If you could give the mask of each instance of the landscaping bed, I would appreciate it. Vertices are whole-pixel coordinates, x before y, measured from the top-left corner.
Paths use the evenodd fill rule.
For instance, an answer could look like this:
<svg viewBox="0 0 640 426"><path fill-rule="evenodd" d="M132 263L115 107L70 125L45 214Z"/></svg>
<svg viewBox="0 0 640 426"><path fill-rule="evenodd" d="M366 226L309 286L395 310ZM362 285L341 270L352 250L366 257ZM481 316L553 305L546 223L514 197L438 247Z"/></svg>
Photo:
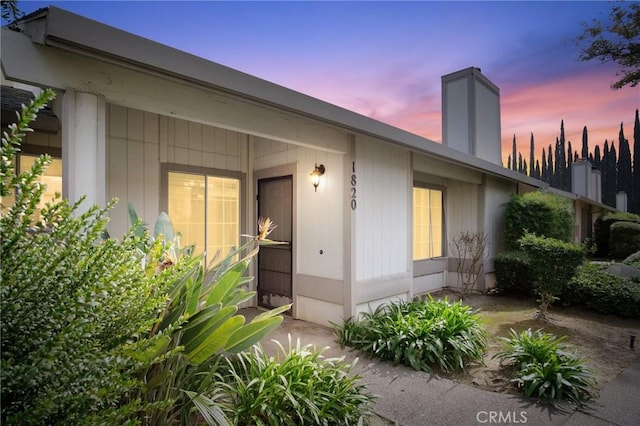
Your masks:
<svg viewBox="0 0 640 426"><path fill-rule="evenodd" d="M530 328L534 330L542 328L545 332L560 336L566 336L565 343L573 346L579 355L586 358L586 364L595 375L599 389L614 378L625 368L635 361L640 360L640 341L636 342L635 349L630 349L630 335L640 336L640 320L620 318L614 315L603 315L578 307L565 307L553 305L548 312L549 321L545 322L534 318L538 309L534 298L504 296L472 295L464 298L464 303L479 311L488 335L488 350L484 359L485 365L471 364L465 372L455 372L442 374L456 381L477 386L481 388L498 392L519 392L509 381L512 371L508 368L500 365L498 360L492 357L504 347L498 337L507 337L511 328L519 332ZM445 291L436 293L434 297L446 297L451 301L459 299L456 293Z"/></svg>

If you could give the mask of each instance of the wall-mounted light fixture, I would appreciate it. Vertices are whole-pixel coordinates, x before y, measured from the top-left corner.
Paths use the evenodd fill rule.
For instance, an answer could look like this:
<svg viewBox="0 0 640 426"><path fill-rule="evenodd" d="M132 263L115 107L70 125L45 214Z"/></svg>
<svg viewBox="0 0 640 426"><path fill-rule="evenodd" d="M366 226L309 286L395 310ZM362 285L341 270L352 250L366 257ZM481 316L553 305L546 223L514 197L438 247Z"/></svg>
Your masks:
<svg viewBox="0 0 640 426"><path fill-rule="evenodd" d="M319 185L321 176L324 175L325 171L326 170L324 165L323 164L317 165L317 162L314 169L310 174L315 191L316 192Z"/></svg>

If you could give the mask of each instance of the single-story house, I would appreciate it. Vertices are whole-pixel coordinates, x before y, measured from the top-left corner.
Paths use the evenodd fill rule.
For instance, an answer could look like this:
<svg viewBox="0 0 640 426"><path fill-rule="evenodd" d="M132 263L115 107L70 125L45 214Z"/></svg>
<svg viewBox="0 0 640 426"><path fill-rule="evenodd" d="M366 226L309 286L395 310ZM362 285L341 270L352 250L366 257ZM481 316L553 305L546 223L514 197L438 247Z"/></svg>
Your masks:
<svg viewBox="0 0 640 426"><path fill-rule="evenodd" d="M258 217L270 216L278 226L271 236L288 244L262 250L254 267L255 305L270 307L293 302L292 317L323 324L350 316L396 298L407 298L456 284L456 260L449 256L449 241L462 231L482 232L488 237L487 256L477 290L492 286L494 255L502 249L503 207L513 194L545 187L544 183L501 166L500 90L475 66L442 77L443 143L441 144L275 84L51 6L20 19L16 29L2 28L1 45L3 108L33 88L53 88L59 93L46 117L36 124L36 132L28 136L20 161L28 164L29 156L47 152L57 159L47 179L72 201L86 194L85 206L105 203L116 196L120 201L111 214L110 235L122 236L130 226L126 207L130 202L147 222L152 223L161 211L167 211L184 240L210 259L213 253L239 244L239 234L255 233ZM576 240L588 236L597 213L608 208L585 189L582 194L562 193L576 204ZM593 173L588 166L582 173L593 181Z"/></svg>

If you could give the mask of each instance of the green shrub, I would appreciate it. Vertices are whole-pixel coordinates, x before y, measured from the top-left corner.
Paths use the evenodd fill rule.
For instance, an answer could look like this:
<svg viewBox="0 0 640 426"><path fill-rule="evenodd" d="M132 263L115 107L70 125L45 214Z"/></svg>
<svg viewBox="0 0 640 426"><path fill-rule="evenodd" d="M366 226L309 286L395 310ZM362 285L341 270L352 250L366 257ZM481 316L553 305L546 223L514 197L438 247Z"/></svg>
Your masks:
<svg viewBox="0 0 640 426"><path fill-rule="evenodd" d="M579 304L597 312L605 314L614 314L631 318L640 318L640 285L622 277L607 273L607 264L585 263L577 268L575 276L569 281L562 295L562 302L569 304Z"/></svg>
<svg viewBox="0 0 640 426"><path fill-rule="evenodd" d="M505 210L505 241L508 249L515 250L519 249L519 239L527 232L569 242L573 234L573 218L571 202L567 199L549 192L533 191L520 195L514 195L507 204Z"/></svg>
<svg viewBox="0 0 640 426"><path fill-rule="evenodd" d="M155 340L136 342L137 337L147 333L166 304L165 291L170 281L167 274L150 274L140 267L143 256L136 249L137 239L131 235L122 242L112 239L102 240L108 209L92 208L80 215L76 206L61 200L42 209L40 222L34 223L34 213L45 188L36 181L48 162L47 156L39 158L31 169L17 175L12 161L17 152L29 122L53 94L47 90L28 107L24 107L20 123L12 126L2 139L0 185L0 196L4 197L12 191L15 195L12 206L3 206L0 222L0 257L2 261L2 278L0 287L1 335L1 366L2 424L118 424L146 407L127 396L142 385L135 378L135 371L140 365L131 354L154 344Z"/></svg>
<svg viewBox="0 0 640 426"><path fill-rule="evenodd" d="M426 300L419 300L408 302L397 302L381 306L371 313L361 313L361 320L347 319L342 326L335 326L341 345L347 345L361 350L368 354L382 359L404 364L417 370L430 371L432 366L438 366L442 371L463 370L466 364L473 361L481 362L486 351L486 330L481 326L479 317L469 306L463 305L459 302L451 303L446 300L437 300L430 297Z"/></svg>
<svg viewBox="0 0 640 426"><path fill-rule="evenodd" d="M639 269L640 269L640 250L632 254L627 257L623 262L625 264L633 266Z"/></svg>
<svg viewBox="0 0 640 426"><path fill-rule="evenodd" d="M241 353L236 357L226 359L226 368L220 368L215 380L220 383L221 396L220 401L225 404L227 415L237 425L259 424L268 425L338 424L343 425L360 425L364 414L367 414L374 397L366 392L366 387L358 382L360 377L350 374L356 362L349 364L344 362L344 358L326 358L321 355L323 351L309 345L301 347L299 339L295 348L290 341L288 351L277 341L280 354L275 358L267 355L261 346L255 346L252 352Z"/></svg>
<svg viewBox="0 0 640 426"><path fill-rule="evenodd" d="M534 292L533 288L532 277L530 266L530 260L527 254L522 251L509 251L498 254L495 258L496 288L497 294L521 294L530 295Z"/></svg>
<svg viewBox="0 0 640 426"><path fill-rule="evenodd" d="M573 276L577 267L584 262L586 256L584 247L578 244L570 243L526 233L520 240L522 250L529 256L533 282L540 299L540 308L539 317L545 320L548 307L563 291L564 287Z"/></svg>
<svg viewBox="0 0 640 426"><path fill-rule="evenodd" d="M617 212L615 213L611 213L597 219L594 224L594 238L597 249L595 255L600 258L608 258L611 254L611 228L615 223L622 222L636 223L640 224L640 216L632 213Z"/></svg>
<svg viewBox="0 0 640 426"><path fill-rule="evenodd" d="M254 296L243 288L252 278L243 275L261 245L275 243L266 238L273 227L268 218L260 222L259 235L230 253L211 269L205 270L200 257L193 257L190 250L178 250L169 218L162 214L153 239L135 216L134 225L122 242L106 237L107 209L93 207L80 215L77 206L64 201L48 205L40 211L40 221L35 224L34 215L44 189L37 181L48 161L48 157L39 158L30 170L17 175L12 161L28 128L28 124L53 93L46 90L30 107L24 107L19 124L11 126L2 139L0 171L0 201L10 194L14 195L12 206L2 205L0 220L0 257L2 261L2 278L0 286L0 309L2 313L0 332L1 422L8 424L191 424L199 413L207 420L225 423L224 416L216 402L216 384L209 380L223 350L232 353L246 349L258 341L283 320L278 314L290 306L262 313L246 325L244 316L236 315L238 304Z"/></svg>
<svg viewBox="0 0 640 426"><path fill-rule="evenodd" d="M505 344L505 349L495 355L501 362L514 363L517 369L515 376L512 380L529 397L533 396L543 399L557 400L566 399L573 403L578 404L591 398L596 385L595 376L584 366L584 360L571 351L569 347L563 344L564 337L558 338L551 334L545 333L540 330L533 331L529 329L519 333L511 329L509 338L500 338Z"/></svg>
<svg viewBox="0 0 640 426"><path fill-rule="evenodd" d="M181 250L170 219L163 212L155 223L152 243L162 241L163 263L150 263L154 269L158 267L174 272L172 281L167 293L169 301L150 334L150 337L159 337L162 343L147 364L141 376L146 386L136 397L147 403L149 408L141 414L146 424L159 425L180 423L184 425L192 423L195 409L204 419L221 419L222 424L226 422L222 409L217 402L217 392L218 384L211 380L220 360L222 352L236 353L251 347L280 324L283 319L279 314L289 309L289 304L260 314L247 323L244 316L237 314L239 304L254 296L256 292L245 290L246 285L253 278L244 276L249 264L258 252L260 245L277 243L266 238L275 227L267 217L259 222L258 236L252 238L242 246L233 249L209 269L205 270L201 255L193 257L191 248ZM134 234L143 235L146 231L134 210L130 207ZM140 250L150 256L155 252L148 242L139 245Z"/></svg>
<svg viewBox="0 0 640 426"><path fill-rule="evenodd" d="M621 221L611 225L610 230L610 239L609 244L611 256L615 259L623 259L640 250L640 223L628 222Z"/></svg>

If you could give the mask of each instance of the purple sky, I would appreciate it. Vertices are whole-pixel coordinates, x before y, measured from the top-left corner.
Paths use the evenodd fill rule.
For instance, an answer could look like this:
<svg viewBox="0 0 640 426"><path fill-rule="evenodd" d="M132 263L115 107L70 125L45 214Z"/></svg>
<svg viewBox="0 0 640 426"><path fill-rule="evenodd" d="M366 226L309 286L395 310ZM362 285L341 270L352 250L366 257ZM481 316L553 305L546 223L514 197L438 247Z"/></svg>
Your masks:
<svg viewBox="0 0 640 426"><path fill-rule="evenodd" d="M581 24L596 18L605 20L613 3L604 1L528 2L447 1L443 2L318 2L113 1L105 2L67 1L40 2L20 0L19 7L27 13L50 4L208 59L355 111L436 141L441 141L441 76L474 65L501 89L503 157L505 166L514 134L524 157L528 158L530 133L534 133L537 155L559 135L560 121L564 119L566 136L580 152L583 125L588 127L590 149L608 139L617 141L620 122L624 123L625 136L632 142L635 109L640 108L640 87L610 90L616 71L613 65L576 61L579 51L574 40L582 31Z"/></svg>

